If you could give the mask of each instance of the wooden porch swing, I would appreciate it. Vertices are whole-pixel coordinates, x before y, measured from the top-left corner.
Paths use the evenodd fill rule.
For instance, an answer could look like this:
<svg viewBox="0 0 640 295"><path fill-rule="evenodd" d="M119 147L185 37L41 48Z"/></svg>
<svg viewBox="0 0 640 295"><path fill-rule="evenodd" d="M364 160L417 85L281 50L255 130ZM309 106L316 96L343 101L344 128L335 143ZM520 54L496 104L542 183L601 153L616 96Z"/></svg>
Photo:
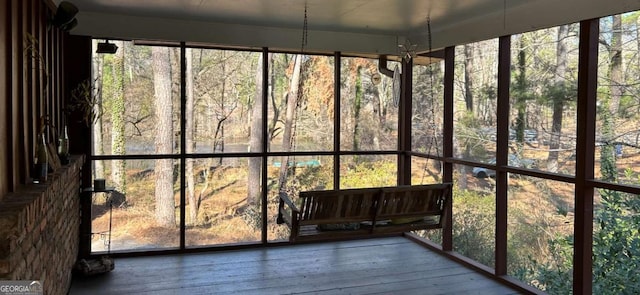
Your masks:
<svg viewBox="0 0 640 295"><path fill-rule="evenodd" d="M300 192L298 201L299 206L294 203L285 192L281 192L279 196L279 211L277 220L278 224L286 223L291 228L290 241L295 242L361 237L377 235L400 233L417 230L442 228L446 218L447 208L451 202L452 190L452 183L439 184L372 188Z"/></svg>

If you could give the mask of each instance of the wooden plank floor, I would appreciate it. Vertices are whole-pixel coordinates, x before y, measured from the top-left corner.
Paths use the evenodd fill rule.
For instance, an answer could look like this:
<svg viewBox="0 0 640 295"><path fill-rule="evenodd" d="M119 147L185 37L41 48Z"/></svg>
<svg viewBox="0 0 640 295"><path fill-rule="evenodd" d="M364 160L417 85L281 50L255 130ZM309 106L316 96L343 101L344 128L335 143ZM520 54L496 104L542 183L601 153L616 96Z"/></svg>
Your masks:
<svg viewBox="0 0 640 295"><path fill-rule="evenodd" d="M90 278L75 278L69 294L422 294L518 294L518 292L489 279L461 265L430 251L403 237L325 243L221 252L115 259L115 270L107 274Z"/></svg>

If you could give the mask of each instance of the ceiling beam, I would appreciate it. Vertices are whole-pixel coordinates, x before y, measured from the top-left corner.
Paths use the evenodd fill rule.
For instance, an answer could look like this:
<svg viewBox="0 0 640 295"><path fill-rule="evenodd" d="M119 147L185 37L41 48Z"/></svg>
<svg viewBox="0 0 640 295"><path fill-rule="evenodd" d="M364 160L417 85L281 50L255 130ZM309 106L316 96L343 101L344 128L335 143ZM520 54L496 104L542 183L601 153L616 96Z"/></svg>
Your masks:
<svg viewBox="0 0 640 295"><path fill-rule="evenodd" d="M286 48L293 50L301 50L302 30L298 29L245 25L157 18L85 12L78 16L78 20L82 25L70 32L77 35L86 35L98 38L124 39L128 40L143 39L210 43L224 45L261 48L266 47ZM398 36L344 32L334 32L314 30L308 30L308 41L304 51L345 52L398 55Z"/></svg>

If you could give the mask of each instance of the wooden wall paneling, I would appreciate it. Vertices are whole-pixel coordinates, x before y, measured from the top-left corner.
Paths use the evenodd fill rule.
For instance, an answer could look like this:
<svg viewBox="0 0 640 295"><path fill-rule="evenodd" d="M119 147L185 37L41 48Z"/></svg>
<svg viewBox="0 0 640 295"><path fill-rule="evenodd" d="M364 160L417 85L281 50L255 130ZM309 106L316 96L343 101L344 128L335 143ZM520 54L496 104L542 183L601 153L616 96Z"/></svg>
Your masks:
<svg viewBox="0 0 640 295"><path fill-rule="evenodd" d="M58 107L61 112L61 116L60 120L62 125L64 125L66 121L64 119L64 108L63 97L60 93L60 79L61 75L60 70L60 53L61 49L60 40L60 31L56 29L52 29L52 46L53 50L52 55L52 67L51 71L52 77L51 81L52 91L52 95L58 103Z"/></svg>
<svg viewBox="0 0 640 295"><path fill-rule="evenodd" d="M48 48L47 27L47 6L39 0L40 6L40 11L38 19L39 42L40 51L42 60L40 68L38 72L40 84L39 90L42 108L42 114L49 116L51 124L57 127L55 123L52 105L48 89L48 85L49 77L48 73L49 69Z"/></svg>
<svg viewBox="0 0 640 295"><path fill-rule="evenodd" d="M53 95L52 88L52 82L53 74L52 76L53 60L53 44L52 40L53 32L53 27L48 25L48 20L52 17L51 13L49 9L45 9L44 14L44 23L45 35L44 33L45 41L45 51L46 69L45 78L46 76L45 85L45 93L48 101L49 107L48 111L51 115L51 120L53 125L57 127L59 132L61 126L59 119L59 109L57 105L55 96Z"/></svg>
<svg viewBox="0 0 640 295"><path fill-rule="evenodd" d="M58 99L54 92L54 44L54 27L47 27L47 54L48 66L49 78L47 90L52 104L52 109L55 110L55 121L60 131L62 124L60 120L60 107L58 103ZM50 15L47 17L51 18L54 16Z"/></svg>
<svg viewBox="0 0 640 295"><path fill-rule="evenodd" d="M0 46L0 118L4 118L2 124L5 126L11 126L11 83L11 30L11 1L3 1L0 5L0 40L2 40ZM6 193L12 190L11 153L11 127L7 128L0 128L0 202Z"/></svg>
<svg viewBox="0 0 640 295"><path fill-rule="evenodd" d="M51 105L46 91L47 85L47 73L48 69L47 65L48 61L46 51L46 8L42 2L43 1L36 1L37 12L35 21L36 25L35 28L38 40L39 60L37 63L36 71L37 81L36 85L37 89L40 110L38 113L39 116L46 115L50 116L50 120L53 119L50 107ZM54 121L50 122L54 124Z"/></svg>
<svg viewBox="0 0 640 295"><path fill-rule="evenodd" d="M66 79L64 73L64 52L63 48L66 48L65 43L64 32L56 28L55 33L56 37L55 46L56 50L55 55L55 63L56 73L55 71L56 83L55 85L56 89L56 95L59 101L62 112L63 118L63 124L69 126L68 114L66 110L68 96L65 91L66 84L65 83Z"/></svg>
<svg viewBox="0 0 640 295"><path fill-rule="evenodd" d="M61 127L64 124L62 116L63 113L61 101L61 97L58 92L59 87L58 86L59 81L58 64L59 59L58 54L60 50L58 36L58 29L51 27L50 30L50 45L51 49L50 56L50 67L49 71L51 77L49 82L50 84L50 91L53 101L55 101L55 108L60 112L58 115L58 123Z"/></svg>
<svg viewBox="0 0 640 295"><path fill-rule="evenodd" d="M24 51L25 48L24 41L31 32L31 19L30 15L31 11L31 0L21 1L22 7L22 24L20 38L17 42L21 44L19 52L22 65L22 70L21 75L23 78L23 91L21 99L22 103L22 114L23 128L21 132L24 138L23 140L23 153L25 156L25 161L22 163L24 170L29 171L33 156L35 154L33 145L35 136L34 131L33 117L34 115L32 111L33 107L33 103L32 99L33 95L33 88L31 87L33 78L31 72L31 66L30 59L25 58ZM26 175L24 180L28 180L28 175Z"/></svg>
<svg viewBox="0 0 640 295"><path fill-rule="evenodd" d="M62 31L58 30L55 30L56 38L56 55L55 59L56 75L56 85L55 83L56 91L56 95L61 103L61 107L63 111L63 118L64 124L69 125L68 116L66 109L67 103L67 97L65 94L65 87L64 66L63 48L65 48L64 36Z"/></svg>
<svg viewBox="0 0 640 295"><path fill-rule="evenodd" d="M46 91L49 101L52 114L52 119L55 124L59 129L61 125L59 121L60 115L59 117L60 111L58 105L57 107L56 99L53 93L52 83L53 75L52 68L53 70L53 32L54 28L49 25L49 20L53 18L53 12L48 7L45 11L44 22L44 26L46 34L46 50L47 70L47 74L48 78L45 92Z"/></svg>
<svg viewBox="0 0 640 295"><path fill-rule="evenodd" d="M51 71L52 67L52 49L53 49L51 40L52 32L53 28L48 25L49 20L52 16L50 9L45 9L44 18L44 24L46 40L46 47L47 74L46 72L47 78L45 92L49 102L49 110L52 114L52 121L58 128L59 131L61 127L59 120L59 110L57 106L55 98L52 93L51 88L51 81L52 75Z"/></svg>
<svg viewBox="0 0 640 295"><path fill-rule="evenodd" d="M57 94L56 89L57 89L56 84L58 80L56 63L57 59L56 56L56 52L59 52L58 43L56 39L56 34L57 30L52 28L50 36L51 36L50 43L51 50L50 55L50 64L51 68L50 71L51 77L50 84L50 92L52 97L55 102L55 106L58 111L58 116L57 120L61 131L64 125L64 113L63 106L61 100L61 96Z"/></svg>
<svg viewBox="0 0 640 295"><path fill-rule="evenodd" d="M12 85L11 90L12 112L12 136L13 174L14 178L13 183L14 187L20 184L26 183L29 175L25 167L27 167L27 153L28 145L24 144L29 141L26 133L26 129L24 113L24 73L23 69L24 67L22 50L23 46L23 6L21 0L11 0L11 37Z"/></svg>
<svg viewBox="0 0 640 295"><path fill-rule="evenodd" d="M16 119L17 115L17 110L15 97L16 89L16 79L14 79L16 71L15 54L15 33L17 31L16 24L17 11L16 2L18 0L7 0L8 10L8 37L6 42L8 49L8 61L7 68L9 79L9 84L7 88L9 95L7 99L9 103L8 108L10 116L6 118L9 132L9 138L7 142L8 146L8 152L12 155L10 164L11 172L7 172L7 173L11 179L11 185L13 189L19 182L19 177L15 177L21 173L16 170L20 167L17 165L20 161L17 153L16 139L16 129L18 128Z"/></svg>
<svg viewBox="0 0 640 295"><path fill-rule="evenodd" d="M53 80L53 52L54 48L53 39L53 32L54 28L49 25L49 20L53 18L53 12L45 6L44 22L45 34L46 38L45 47L47 66L47 71L46 76L47 76L45 92L49 102L49 106L52 118L51 119L53 123L57 126L58 130L61 130L60 113L60 109L55 96L54 96L52 84Z"/></svg>
<svg viewBox="0 0 640 295"><path fill-rule="evenodd" d="M30 123L30 133L32 136L31 146L35 151L35 147L38 140L37 136L40 129L40 125L39 120L40 116L40 101L38 95L38 69L37 71L38 66L34 58L28 58L27 62L28 64L27 72L29 76L28 85L29 83L29 95L28 99L30 103L29 110L30 116L29 125ZM29 0L28 2L27 17L28 23L27 32L37 40L38 40L36 25L37 26L36 20L37 18L36 4L40 0Z"/></svg>
<svg viewBox="0 0 640 295"><path fill-rule="evenodd" d="M45 62L43 54L44 54L44 47L41 46L44 44L44 39L42 36L42 15L42 1L38 0L34 0L35 2L33 6L34 11L32 12L33 18L31 22L33 25L33 33L38 42L36 45L36 57L33 61L34 65L33 69L35 70L34 75L35 81L34 85L35 89L36 110L35 112L37 117L40 118L40 116L46 115L46 101L43 94L44 84L44 80Z"/></svg>
<svg viewBox="0 0 640 295"><path fill-rule="evenodd" d="M60 77L61 73L58 72L59 68L59 63L60 59L58 56L61 50L60 41L59 43L58 37L60 30L53 28L51 30L51 46L52 50L51 55L51 67L50 71L51 75L51 94L55 102L55 106L58 112L58 122L60 126L60 130L64 130L63 129L66 123L64 113L65 111L63 101L63 96L58 92L59 86Z"/></svg>
<svg viewBox="0 0 640 295"><path fill-rule="evenodd" d="M42 82L42 90L46 108L44 113L49 114L52 126L55 126L56 131L56 135L60 134L59 111L54 97L51 91L51 80L52 76L51 72L52 64L52 50L51 33L54 28L49 25L49 21L52 17L52 13L49 7L43 2L41 6L40 31L42 32L41 36L42 42L42 52L44 63L42 74L43 79ZM53 143L57 146L57 142Z"/></svg>

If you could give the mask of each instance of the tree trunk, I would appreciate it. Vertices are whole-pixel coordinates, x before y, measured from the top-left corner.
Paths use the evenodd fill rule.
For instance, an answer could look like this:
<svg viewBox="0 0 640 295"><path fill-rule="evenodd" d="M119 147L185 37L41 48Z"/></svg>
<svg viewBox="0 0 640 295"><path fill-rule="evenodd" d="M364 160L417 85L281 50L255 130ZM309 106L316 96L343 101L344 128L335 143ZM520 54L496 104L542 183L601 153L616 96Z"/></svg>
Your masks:
<svg viewBox="0 0 640 295"><path fill-rule="evenodd" d="M222 81L220 92L221 93L220 98L219 105L218 103L219 110L216 114L215 121L216 119L216 127L214 135L214 153L216 149L222 153L224 153L224 122L228 117L225 107L227 76L227 65L226 60L225 51L221 51L221 70L220 74ZM223 158L219 158L219 166L223 165L222 164Z"/></svg>
<svg viewBox="0 0 640 295"><path fill-rule="evenodd" d="M526 97L525 93L527 92L526 73L526 67L525 38L521 36L520 41L520 47L518 53L518 75L517 79L516 86L518 90L518 94L516 97L516 106L517 110L516 125L515 127L516 131L517 151L519 155L522 152L524 140L525 119L526 111Z"/></svg>
<svg viewBox="0 0 640 295"><path fill-rule="evenodd" d="M547 170L554 173L558 171L558 158L561 139L561 136L563 116L566 88L565 77L567 65L567 48L565 40L568 36L568 24L558 27L556 50L555 86L556 90L551 98L553 101L553 109L551 135L549 147L549 152L547 162Z"/></svg>
<svg viewBox="0 0 640 295"><path fill-rule="evenodd" d="M636 21L636 45L637 47L636 49L639 53L640 51L640 14L638 14ZM638 55L637 58L637 67L640 72L640 58Z"/></svg>
<svg viewBox="0 0 640 295"><path fill-rule="evenodd" d="M377 120L373 120L372 125L370 128L373 129L373 150L380 150L380 138L384 138L382 134L384 125L383 108L384 103L383 101L384 89L381 85L385 83L380 83L377 87L373 87L372 95L375 97L372 101L374 105L374 112L377 116Z"/></svg>
<svg viewBox="0 0 640 295"><path fill-rule="evenodd" d="M359 136L360 136L359 132L360 126L359 128L360 118L360 111L362 106L362 102L364 95L364 91L362 85L361 70L361 66L358 66L356 71L355 94L354 104L353 111L354 115L353 118L354 122L353 133L353 150L358 151L360 147L359 144Z"/></svg>
<svg viewBox="0 0 640 295"><path fill-rule="evenodd" d="M256 68L255 79L256 91L253 103L251 115L250 141L249 152L262 152L263 132L263 91L267 91L263 87L263 60L264 56L261 53ZM261 198L261 194L260 190L261 186L261 167L262 159L257 157L250 157L248 161L249 168L248 181L248 191L247 202L249 206L257 204Z"/></svg>
<svg viewBox="0 0 640 295"><path fill-rule="evenodd" d="M112 70L113 80L113 96L111 106L112 134L111 142L113 155L125 155L125 124L124 79L125 74L124 59L124 53L126 49L122 41L120 49L116 53L113 59L113 66ZM126 194L126 162L123 160L113 160L111 169L112 179L115 189Z"/></svg>
<svg viewBox="0 0 640 295"><path fill-rule="evenodd" d="M617 182L617 173L615 157L615 149L614 145L610 143L615 136L614 126L618 115L619 105L622 94L622 85L623 81L622 68L622 40L621 15L614 15L612 18L612 37L609 55L610 63L609 73L610 85L610 98L602 100L603 110L601 114L602 127L601 128L601 133L603 144L601 148L601 169L602 180L610 182Z"/></svg>
<svg viewBox="0 0 640 295"><path fill-rule="evenodd" d="M186 79L185 83L186 91L186 104L185 115L186 119L185 126L186 154L194 153L195 147L194 135L195 131L195 121L194 116L195 100L194 96L193 51L191 48L187 48L185 61L186 65ZM187 188L186 189L186 196L189 203L189 212L191 224L197 224L198 204L195 193L195 184L194 165L195 159L190 158L185 161L185 174Z"/></svg>
<svg viewBox="0 0 640 295"><path fill-rule="evenodd" d="M612 15L612 33L611 48L609 53L610 63L610 86L611 93L610 110L614 121L618 114L620 101L623 91L622 52L622 24L621 15Z"/></svg>
<svg viewBox="0 0 640 295"><path fill-rule="evenodd" d="M473 103L474 105L473 90L473 81L472 77L473 69L473 45L467 43L464 47L465 58L464 62L465 84L465 96L466 110L472 112L474 108Z"/></svg>
<svg viewBox="0 0 640 295"><path fill-rule="evenodd" d="M352 126L353 128L352 118L353 110L352 112L353 105L345 101L340 104L341 119L340 126L340 141L341 149L353 145L352 141ZM351 97L353 89L353 85L355 78L355 74L352 73L352 68L355 60L350 59L344 59L341 68L341 80L339 86L341 89L341 97L346 98Z"/></svg>
<svg viewBox="0 0 640 295"><path fill-rule="evenodd" d="M92 92L93 90L92 96L96 99L94 107L94 114L98 114L102 113L103 104L102 101L102 85L103 75L104 55L100 54L96 54L93 58L92 67L93 65L94 78ZM104 155L104 147L103 143L104 139L102 121L102 116L99 116L93 124L93 155ZM104 179L104 162L101 160L95 160L93 163L93 172L94 178L100 179ZM97 44L97 40L93 40L94 44Z"/></svg>
<svg viewBox="0 0 640 295"><path fill-rule="evenodd" d="M155 97L156 147L156 154L173 154L173 137L171 75L171 68L169 60L169 49L164 47L158 47L154 46L152 49L154 92ZM175 202L173 190L173 159L157 159L155 165L155 195L156 199L155 210L155 215L157 223L162 226L169 227L175 227Z"/></svg>
<svg viewBox="0 0 640 295"><path fill-rule="evenodd" d="M464 85L465 92L464 96L466 110L473 118L474 104L473 88L474 83L473 74L474 49L472 44L467 44L464 47L465 60L464 58L465 87ZM463 189L467 188L467 165L459 165L459 172L461 176L459 182L459 187ZM471 158L471 150L469 140L463 140L462 143L464 144L463 151L465 160ZM454 148L458 148L460 141L458 140L454 140Z"/></svg>
<svg viewBox="0 0 640 295"><path fill-rule="evenodd" d="M284 130L283 135L283 142L282 146L283 152L290 152L292 148L292 144L294 140L293 135L293 131L295 123L295 110L297 106L300 78L302 55L295 55L294 67L290 83L290 88L286 97L287 99L287 105ZM286 183L289 163L289 157L287 156L282 157L279 182L280 187L279 189L281 192L284 188ZM293 164L295 168L295 163L293 163Z"/></svg>
<svg viewBox="0 0 640 295"><path fill-rule="evenodd" d="M275 79L282 79L280 75L276 75L276 72L273 54L269 53L268 57L270 66L272 65L269 70L269 74L271 78L269 81L268 92L269 90L269 100L271 103L272 117L269 123L268 130L268 140L269 144L268 149L270 152L271 148L270 143L278 134L277 130L277 126L280 116L280 109L281 109L276 100L276 86L279 82Z"/></svg>

